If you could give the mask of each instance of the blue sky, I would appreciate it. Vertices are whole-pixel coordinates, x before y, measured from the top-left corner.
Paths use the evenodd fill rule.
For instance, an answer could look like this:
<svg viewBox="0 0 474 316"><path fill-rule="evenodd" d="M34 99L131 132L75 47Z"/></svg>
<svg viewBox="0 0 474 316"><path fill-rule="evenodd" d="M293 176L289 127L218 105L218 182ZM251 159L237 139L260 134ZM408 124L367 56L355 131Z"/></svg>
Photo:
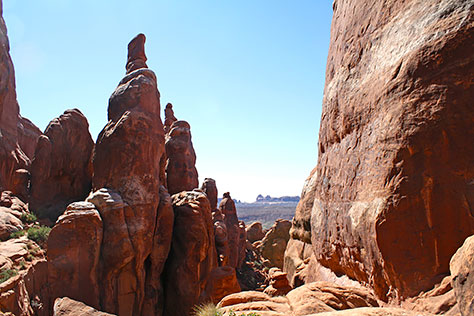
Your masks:
<svg viewBox="0 0 474 316"><path fill-rule="evenodd" d="M16 76L17 93L22 115L30 119L43 131L50 120L69 108L78 107L88 118L94 141L105 124L108 99L125 72L126 48L129 41L140 32L147 36L146 50L149 66L157 75L162 107L169 102L173 103L176 117L190 122L200 178L211 177L216 179L220 194L229 190L234 198L252 202L259 193L275 196L299 195L305 179L317 161L317 142L332 10L332 1L244 0L239 1L197 0L124 1L120 0L4 0L4 18L7 25Z"/></svg>

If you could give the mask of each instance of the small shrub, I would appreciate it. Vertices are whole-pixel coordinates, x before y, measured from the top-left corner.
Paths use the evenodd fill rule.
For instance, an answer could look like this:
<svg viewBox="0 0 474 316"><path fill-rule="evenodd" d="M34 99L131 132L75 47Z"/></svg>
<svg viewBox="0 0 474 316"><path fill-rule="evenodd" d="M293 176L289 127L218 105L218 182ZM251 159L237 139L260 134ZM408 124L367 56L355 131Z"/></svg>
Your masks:
<svg viewBox="0 0 474 316"><path fill-rule="evenodd" d="M24 222L29 223L33 223L37 221L37 219L36 215L32 213L27 213L25 212L21 214L20 219Z"/></svg>
<svg viewBox="0 0 474 316"><path fill-rule="evenodd" d="M200 305L194 307L192 313L193 316L223 316L223 313L217 308L215 304L211 303L209 303Z"/></svg>
<svg viewBox="0 0 474 316"><path fill-rule="evenodd" d="M6 281L12 277L16 276L18 273L19 272L15 269L4 269L0 271L0 283L2 283Z"/></svg>
<svg viewBox="0 0 474 316"><path fill-rule="evenodd" d="M21 260L19 263L19 269L22 270L26 269L26 264L25 260Z"/></svg>
<svg viewBox="0 0 474 316"><path fill-rule="evenodd" d="M25 235L26 232L24 230L21 230L11 233L9 238L11 239L15 238L19 238Z"/></svg>
<svg viewBox="0 0 474 316"><path fill-rule="evenodd" d="M47 239L51 230L51 228L46 226L42 226L38 227L32 227L28 229L27 233L27 237L32 240L36 242L45 242Z"/></svg>
<svg viewBox="0 0 474 316"><path fill-rule="evenodd" d="M260 315L254 312L247 314L243 313L239 315L241 316L260 316ZM230 316L237 316L237 314L232 310L230 310L229 315Z"/></svg>

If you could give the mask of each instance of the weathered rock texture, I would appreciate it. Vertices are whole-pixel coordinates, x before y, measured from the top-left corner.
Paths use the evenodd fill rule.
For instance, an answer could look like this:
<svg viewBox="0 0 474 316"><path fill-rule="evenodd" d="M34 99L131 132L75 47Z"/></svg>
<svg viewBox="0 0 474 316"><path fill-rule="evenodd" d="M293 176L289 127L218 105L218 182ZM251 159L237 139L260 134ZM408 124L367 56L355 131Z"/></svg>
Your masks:
<svg viewBox="0 0 474 316"><path fill-rule="evenodd" d="M168 189L171 195L184 191L191 191L199 186L197 169L195 168L196 156L191 139L190 125L185 121L175 121L171 126L169 131L166 135L166 141L165 145L167 158L166 169L166 173Z"/></svg>
<svg viewBox="0 0 474 316"><path fill-rule="evenodd" d="M28 169L30 164L31 152L34 151L34 134L39 131L32 123L20 116L19 112L19 108L16 97L14 67L9 52L10 49L6 26L3 17L3 4L0 0L0 95L0 191L7 190L12 190L13 175L17 169ZM24 145L25 151L19 146Z"/></svg>
<svg viewBox="0 0 474 316"><path fill-rule="evenodd" d="M452 282L458 306L462 316L474 315L474 235L466 239L462 247L457 250L457 251L450 261L450 268L453 279Z"/></svg>
<svg viewBox="0 0 474 316"><path fill-rule="evenodd" d="M212 213L212 216L214 228L215 244L218 258L218 262L219 266L224 266L228 265L230 252L229 245L227 227L225 223L223 214L219 209L215 209Z"/></svg>
<svg viewBox="0 0 474 316"><path fill-rule="evenodd" d="M216 304L223 298L228 295L242 291L237 279L236 272L234 268L227 266L220 266L212 270L207 280L207 283L205 288L204 297L215 304Z"/></svg>
<svg viewBox="0 0 474 316"><path fill-rule="evenodd" d="M38 138L42 134L41 130L28 119L20 116L20 120L18 126L18 142L20 147L30 160L34 159L35 150Z"/></svg>
<svg viewBox="0 0 474 316"><path fill-rule="evenodd" d="M219 206L219 209L224 217L224 221L227 229L227 236L229 252L228 265L234 268L238 268L242 262L245 256L245 243L242 243L241 232L242 229L238 219L236 211L235 204L230 195L229 192L225 192ZM245 226L243 229L245 230Z"/></svg>
<svg viewBox="0 0 474 316"><path fill-rule="evenodd" d="M30 208L41 218L48 218L54 221L65 211L67 205L75 201L85 200L91 189L92 170L91 165L91 156L94 144L88 129L88 121L78 109L66 110L60 117L51 120L43 135L39 136L31 169Z"/></svg>
<svg viewBox="0 0 474 316"><path fill-rule="evenodd" d="M164 274L165 280L165 307L166 315L188 315L196 304L205 302L208 298L205 293L206 283L213 269L217 267L217 256L214 241L214 230L209 200L202 191L188 191L173 195L172 200L174 214L173 239Z"/></svg>
<svg viewBox="0 0 474 316"><path fill-rule="evenodd" d="M407 1L343 1L335 0L327 67L314 194L315 198L311 213L311 241L318 261L339 275L344 274L372 286L379 297L408 297L429 289L449 272L449 260L466 237L474 233L474 159L474 131L473 90L474 57L473 4L471 0ZM308 227L308 208L301 218L307 218L295 227Z"/></svg>

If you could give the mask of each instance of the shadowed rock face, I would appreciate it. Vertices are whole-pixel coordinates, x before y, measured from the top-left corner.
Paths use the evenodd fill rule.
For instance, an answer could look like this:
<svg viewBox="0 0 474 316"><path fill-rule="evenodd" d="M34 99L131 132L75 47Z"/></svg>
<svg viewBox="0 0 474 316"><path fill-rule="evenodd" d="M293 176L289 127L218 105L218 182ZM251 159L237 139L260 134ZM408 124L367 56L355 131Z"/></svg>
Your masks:
<svg viewBox="0 0 474 316"><path fill-rule="evenodd" d="M197 188L199 184L197 171L195 167L196 156L191 139L190 125L185 121L176 121L171 125L170 130L166 136L166 141L165 146L167 159L166 168L167 188L171 195L184 191L189 191Z"/></svg>
<svg viewBox="0 0 474 316"><path fill-rule="evenodd" d="M408 297L430 288L447 273L450 258L466 237L474 233L474 163L473 156L474 122L472 76L474 70L473 1L461 0L420 1L416 0L375 2L371 1L339 1L335 0L319 141L319 152L311 217L312 246L320 263L336 272L372 285L379 297L396 296Z"/></svg>
<svg viewBox="0 0 474 316"><path fill-rule="evenodd" d="M35 158L32 163L31 168L30 207L40 218L49 218L54 221L64 212L69 203L85 199L91 190L92 173L91 164L91 157L94 144L88 129L88 122L84 115L77 109L65 111L61 116L51 121L43 134L38 139L35 154Z"/></svg>

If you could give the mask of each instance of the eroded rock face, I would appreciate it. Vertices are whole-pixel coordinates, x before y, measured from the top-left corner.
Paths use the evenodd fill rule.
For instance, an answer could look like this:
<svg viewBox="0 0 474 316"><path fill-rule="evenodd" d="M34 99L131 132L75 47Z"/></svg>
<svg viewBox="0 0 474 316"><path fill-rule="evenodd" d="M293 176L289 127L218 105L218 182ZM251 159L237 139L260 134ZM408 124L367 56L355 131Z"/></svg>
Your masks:
<svg viewBox="0 0 474 316"><path fill-rule="evenodd" d="M452 282L458 306L462 316L473 315L474 313L474 235L465 240L464 244L457 251L450 261L450 268L453 279Z"/></svg>
<svg viewBox="0 0 474 316"><path fill-rule="evenodd" d="M205 292L206 283L213 269L217 267L217 256L214 241L214 230L209 200L202 191L186 191L172 196L172 201L174 213L173 239L164 274L165 282L165 315L188 315L196 304L206 301Z"/></svg>
<svg viewBox="0 0 474 316"><path fill-rule="evenodd" d="M175 121L171 126L169 131L166 136L166 142L165 144L167 160L166 167L167 188L171 195L184 191L189 191L197 188L199 184L197 171L195 167L196 156L191 139L190 125L185 121Z"/></svg>
<svg viewBox="0 0 474 316"><path fill-rule="evenodd" d="M218 258L218 262L219 266L224 266L228 265L230 252L229 247L227 227L225 223L223 214L219 209L215 209L212 213L212 217L214 225L215 244Z"/></svg>
<svg viewBox="0 0 474 316"><path fill-rule="evenodd" d="M85 200L91 189L92 170L91 165L91 157L94 144L88 129L88 121L78 109L66 110L60 117L51 121L43 134L38 139L34 158L31 167L30 208L41 218L48 218L54 221L65 211L67 205L75 201Z"/></svg>
<svg viewBox="0 0 474 316"><path fill-rule="evenodd" d="M447 273L450 258L465 239L474 232L473 200L474 150L472 143L474 136L472 102L474 96L471 82L474 65L472 54L474 48L472 16L472 1L463 0L420 1L416 0L379 2L361 1L335 1L327 68L322 118L319 139L319 152L311 217L312 245L318 261L338 274L345 274L355 279L373 286L379 297L395 296L408 297L431 288ZM301 226L308 226L306 219Z"/></svg>

